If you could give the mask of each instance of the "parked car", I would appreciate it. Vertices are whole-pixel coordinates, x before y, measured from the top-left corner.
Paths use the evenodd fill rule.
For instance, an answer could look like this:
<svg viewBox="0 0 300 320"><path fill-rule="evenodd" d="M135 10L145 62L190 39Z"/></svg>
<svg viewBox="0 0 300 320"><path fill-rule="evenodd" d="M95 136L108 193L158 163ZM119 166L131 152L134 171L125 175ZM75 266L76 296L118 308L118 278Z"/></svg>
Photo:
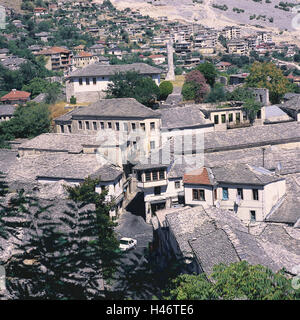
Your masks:
<svg viewBox="0 0 300 320"><path fill-rule="evenodd" d="M136 247L137 245L137 241L136 239L128 238L121 238L120 241L120 243L119 247L121 251L127 251L131 249Z"/></svg>

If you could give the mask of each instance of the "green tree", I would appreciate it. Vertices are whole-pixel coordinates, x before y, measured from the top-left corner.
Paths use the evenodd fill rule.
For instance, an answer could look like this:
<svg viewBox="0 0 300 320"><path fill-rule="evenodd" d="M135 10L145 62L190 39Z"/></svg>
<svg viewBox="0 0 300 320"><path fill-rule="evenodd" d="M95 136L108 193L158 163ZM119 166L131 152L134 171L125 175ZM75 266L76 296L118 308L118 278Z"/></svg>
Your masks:
<svg viewBox="0 0 300 320"><path fill-rule="evenodd" d="M215 266L211 275L206 278L204 274L196 275L181 275L174 279L165 293L165 299L176 300L231 300L236 299L259 300L291 300L300 298L300 290L293 289L290 279L287 278L282 270L276 273L265 267L260 265L250 265L246 260L228 265L222 264Z"/></svg>
<svg viewBox="0 0 300 320"><path fill-rule="evenodd" d="M118 73L114 75L110 78L110 82L106 91L106 98L134 98L141 103L148 107L154 108L157 100L160 94L159 88L153 80L149 77L145 77L134 71L130 71L125 73Z"/></svg>
<svg viewBox="0 0 300 320"><path fill-rule="evenodd" d="M193 100L197 103L202 102L204 98L207 94L209 91L209 87L206 82L205 78L199 70L194 70L187 74L185 78L185 82L182 89L182 93L184 100Z"/></svg>
<svg viewBox="0 0 300 320"><path fill-rule="evenodd" d="M29 103L23 106L19 106L15 111L14 116L11 120L0 123L0 141L2 139L6 141L18 138L31 138L41 134L49 132L51 124L50 113L47 105L43 104Z"/></svg>
<svg viewBox="0 0 300 320"><path fill-rule="evenodd" d="M200 71L204 76L206 80L207 83L212 87L214 86L216 78L218 74L218 73L215 67L212 63L206 62L205 63L199 64L196 69Z"/></svg>
<svg viewBox="0 0 300 320"><path fill-rule="evenodd" d="M285 93L289 92L291 89L291 85L286 77L285 77L280 69L276 67L276 65L272 63L263 63L255 62L252 66L250 71L250 75L246 79L246 86L251 87L261 88L265 88L269 89L270 95L270 101L274 104L279 103Z"/></svg>
<svg viewBox="0 0 300 320"><path fill-rule="evenodd" d="M246 112L250 121L252 124L256 117L258 112L260 111L262 106L261 103L257 102L254 98L250 98L246 99L244 104L243 107L243 108Z"/></svg>
<svg viewBox="0 0 300 320"><path fill-rule="evenodd" d="M9 240L12 245L18 247L18 254L13 256L5 265L7 276L7 289L11 298L16 299L45 299L60 300L105 298L105 293L101 285L103 279L107 281L111 280L115 271L119 255L118 250L118 243L114 235L113 225L107 216L101 214L90 205L77 204L69 201L63 203L63 209L54 202L43 202L20 191L17 196L11 199L9 208L1 204L0 211L0 229L2 237ZM16 230L22 230L26 235L20 244L19 239L20 235ZM98 204L105 207L105 203Z"/></svg>
<svg viewBox="0 0 300 320"><path fill-rule="evenodd" d="M159 95L160 100L166 100L169 94L171 94L173 91L173 86L172 82L168 81L164 81L160 83L159 87L160 93L160 97Z"/></svg>

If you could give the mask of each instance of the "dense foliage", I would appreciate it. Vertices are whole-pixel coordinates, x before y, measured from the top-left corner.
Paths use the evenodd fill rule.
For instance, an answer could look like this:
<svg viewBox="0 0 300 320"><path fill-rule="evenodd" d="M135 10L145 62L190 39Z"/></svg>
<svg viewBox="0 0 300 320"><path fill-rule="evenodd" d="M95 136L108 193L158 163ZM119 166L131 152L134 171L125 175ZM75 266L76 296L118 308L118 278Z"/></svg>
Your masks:
<svg viewBox="0 0 300 320"><path fill-rule="evenodd" d="M169 94L171 94L173 91L173 86L172 82L168 81L164 81L159 84L160 95L160 100L166 100Z"/></svg>
<svg viewBox="0 0 300 320"><path fill-rule="evenodd" d="M275 64L271 63L263 63L255 62L251 67L250 75L246 78L246 84L248 87L265 88L269 89L270 97L270 101L274 104L279 103L284 94L290 91L292 86L288 80L283 74L281 70L277 68Z"/></svg>
<svg viewBox="0 0 300 320"><path fill-rule="evenodd" d="M202 102L204 98L209 91L209 85L207 84L205 79L202 73L198 70L193 70L187 74L185 78L185 82L182 89L182 93L184 100L193 100L197 103Z"/></svg>
<svg viewBox="0 0 300 320"><path fill-rule="evenodd" d="M50 113L47 105L43 104L31 103L25 104L27 105L17 107L14 116L11 120L2 122L0 124L0 147L7 147L7 141L9 141L18 138L31 138L50 131L51 122L50 117Z"/></svg>
<svg viewBox="0 0 300 320"><path fill-rule="evenodd" d="M154 81L149 77L144 77L138 73L133 71L130 71L125 73L118 73L114 75L110 79L111 81L108 85L107 94L106 98L134 98L141 103L148 107L154 108L156 106L156 102L160 94L160 90Z"/></svg>
<svg viewBox="0 0 300 320"><path fill-rule="evenodd" d="M241 261L227 266L222 264L215 266L212 274L207 279L204 274L196 275L191 275L185 274L179 276L172 281L170 287L166 292L165 298L169 300L230 300L236 299L259 300L291 300L300 298L300 290L293 289L290 279L285 276L283 271L276 273L265 267L260 265L251 265L245 261Z"/></svg>

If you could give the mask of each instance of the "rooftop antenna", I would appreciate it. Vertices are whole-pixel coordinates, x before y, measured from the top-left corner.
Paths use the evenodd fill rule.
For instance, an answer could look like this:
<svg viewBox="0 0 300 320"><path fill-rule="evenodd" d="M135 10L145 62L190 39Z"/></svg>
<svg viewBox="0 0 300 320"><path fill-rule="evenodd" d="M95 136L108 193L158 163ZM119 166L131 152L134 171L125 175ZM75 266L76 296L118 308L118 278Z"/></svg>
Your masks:
<svg viewBox="0 0 300 320"><path fill-rule="evenodd" d="M263 147L262 149L263 155L263 167L265 167L265 152L266 148Z"/></svg>
<svg viewBox="0 0 300 320"><path fill-rule="evenodd" d="M280 161L277 165L277 166L278 171L279 175L282 169L282 165Z"/></svg>

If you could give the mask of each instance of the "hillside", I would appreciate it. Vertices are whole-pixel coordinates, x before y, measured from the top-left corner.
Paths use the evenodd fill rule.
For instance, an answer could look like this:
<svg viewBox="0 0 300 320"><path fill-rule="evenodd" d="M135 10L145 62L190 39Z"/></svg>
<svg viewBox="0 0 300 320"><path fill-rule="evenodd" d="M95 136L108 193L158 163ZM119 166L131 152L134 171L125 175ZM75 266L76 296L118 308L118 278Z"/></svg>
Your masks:
<svg viewBox="0 0 300 320"><path fill-rule="evenodd" d="M220 29L227 25L242 25L246 33L251 33L251 30L265 30L272 31L274 35L284 32L281 38L287 41L292 41L299 42L298 36L299 30L293 29L292 20L297 14L292 12L292 6L300 3L296 0L283 1L289 5L285 8L275 8L282 0L269 0L270 3L265 0L110 0L119 9L123 9L127 7L134 9L139 9L141 13L153 17L168 16L170 20L181 20L200 23L206 26ZM102 2L102 0L93 0L96 2ZM217 4L218 8L212 6Z"/></svg>
<svg viewBox="0 0 300 320"><path fill-rule="evenodd" d="M20 12L21 11L20 7L21 7L22 0L0 0L0 5L2 5L6 7L14 9L16 12Z"/></svg>

